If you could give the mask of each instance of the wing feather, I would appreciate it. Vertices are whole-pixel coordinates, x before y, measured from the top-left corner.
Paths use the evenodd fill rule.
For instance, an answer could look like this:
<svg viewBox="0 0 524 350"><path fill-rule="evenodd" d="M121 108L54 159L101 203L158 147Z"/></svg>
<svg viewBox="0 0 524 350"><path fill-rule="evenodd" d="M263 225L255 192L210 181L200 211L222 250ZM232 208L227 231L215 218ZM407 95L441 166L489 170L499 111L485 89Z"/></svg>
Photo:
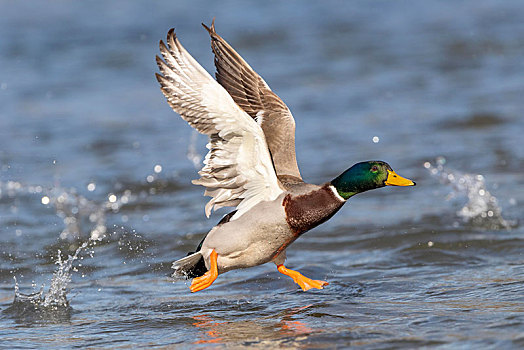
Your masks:
<svg viewBox="0 0 524 350"><path fill-rule="evenodd" d="M204 166L199 172L200 178L191 182L206 187L205 195L212 197L204 209L208 217L212 210L227 206L237 206L237 211L232 219L238 218L260 201L273 200L284 191L276 175L263 131L259 125L244 111L237 105L227 91L211 77L185 49L177 39L172 28L167 35L167 45L161 40L159 47L163 59L157 56L156 60L160 71L156 76L162 91L173 110L198 131L209 136L208 152L204 160Z"/></svg>
<svg viewBox="0 0 524 350"><path fill-rule="evenodd" d="M211 36L211 46L215 56L216 76L217 80L227 91L238 105L260 124L264 132L273 160L276 172L279 178L290 176L301 182L301 175L296 161L295 144L295 121L289 109L283 101L271 90L267 84L227 42L216 33L213 20L211 27L204 26Z"/></svg>

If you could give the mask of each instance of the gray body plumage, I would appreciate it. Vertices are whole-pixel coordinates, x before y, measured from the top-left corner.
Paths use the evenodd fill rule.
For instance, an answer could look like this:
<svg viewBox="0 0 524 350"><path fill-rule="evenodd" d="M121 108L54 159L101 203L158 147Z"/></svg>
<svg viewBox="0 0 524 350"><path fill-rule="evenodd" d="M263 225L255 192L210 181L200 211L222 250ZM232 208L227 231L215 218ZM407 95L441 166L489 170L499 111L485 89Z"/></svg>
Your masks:
<svg viewBox="0 0 524 350"><path fill-rule="evenodd" d="M284 208L281 204L286 196L282 194L274 201L270 202L266 201L258 203L253 209L239 218L215 227L208 234L202 245L201 252L206 262L206 266L209 266L208 258L213 248L217 252L219 273L225 272L234 269L250 267L266 263L278 257L276 255L280 248L293 238L293 233L286 221Z"/></svg>

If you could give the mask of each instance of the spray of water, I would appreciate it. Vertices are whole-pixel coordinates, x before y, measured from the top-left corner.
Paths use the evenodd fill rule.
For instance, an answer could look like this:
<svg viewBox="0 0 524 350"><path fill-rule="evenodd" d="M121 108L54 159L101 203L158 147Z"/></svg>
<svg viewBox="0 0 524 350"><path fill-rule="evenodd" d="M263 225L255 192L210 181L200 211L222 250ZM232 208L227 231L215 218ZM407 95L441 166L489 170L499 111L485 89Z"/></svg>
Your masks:
<svg viewBox="0 0 524 350"><path fill-rule="evenodd" d="M80 247L78 247L73 255L69 255L65 261L62 261L60 249L58 252L58 257L56 263L58 265L58 269L54 274L48 291L43 298L43 306L58 305L68 306L67 293L67 288L71 280L72 275L71 270L73 263L78 257L81 250L87 247L88 242L84 242Z"/></svg>
<svg viewBox="0 0 524 350"><path fill-rule="evenodd" d="M61 240L72 241L84 241L76 250L73 255L69 255L67 259L63 260L61 251L59 249L56 261L57 268L52 277L49 288L45 292L43 285L40 291L30 294L21 294L18 282L15 277L15 294L14 301L9 311L18 316L29 315L34 318L36 314L40 314L39 319L46 319L41 313L47 313L51 310L69 309L69 303L67 296L74 268L73 263L78 259L80 252L89 245L94 245L106 237L106 213L111 212L116 213L124 205L137 200L137 196L132 194L128 189L119 195L109 193L106 200L101 203L97 203L79 195L75 189L66 189L59 186L48 188L41 186L26 185L15 181L0 182L0 199L6 198L11 199L22 196L33 197L43 205L54 208L57 214L64 222L64 228L59 236ZM96 186L91 182L87 188L91 192Z"/></svg>
<svg viewBox="0 0 524 350"><path fill-rule="evenodd" d="M24 294L19 291L19 285L15 277L15 296L13 304L28 310L24 306L29 304L33 307L35 311L40 310L44 310L63 308L69 308L69 302L67 298L68 286L71 281L73 264L81 251L88 246L88 242L84 242L80 247L78 247L73 255L69 255L66 260L62 260L61 253L59 249L56 263L59 266L53 275L50 286L45 293L43 285L39 292L28 294Z"/></svg>
<svg viewBox="0 0 524 350"><path fill-rule="evenodd" d="M470 223L476 226L497 230L500 229L511 229L513 223L503 218L501 209L496 198L486 188L484 176L465 173L450 169L444 166L446 162L445 157L438 157L433 163L429 162L424 162L424 167L434 176L438 178L441 183L451 186L453 191L447 198L452 198L461 195L465 195L469 201L457 212L457 215L462 218L464 222Z"/></svg>
<svg viewBox="0 0 524 350"><path fill-rule="evenodd" d="M126 190L120 193L108 193L102 202L95 202L79 194L75 188L68 189L58 186L48 188L38 185L29 185L14 181L0 182L0 201L11 201L21 197L36 201L49 208L54 208L57 216L63 220L64 228L58 237L63 241L82 242L73 254L64 260L59 249L56 261L57 268L52 277L49 288L44 292L44 286L38 291L31 294L21 294L18 282L15 277L15 295L13 304L6 311L23 319L50 321L63 319L68 317L69 303L67 296L69 291L68 287L72 279L72 273L77 270L73 265L82 251L89 246L93 246L105 239L107 234L106 217L108 213L118 213L123 206L143 199L143 195L154 194L155 187L150 188L149 192L140 191L137 195L130 190ZM162 166L158 164L153 167L154 173L145 177L148 184L156 181L162 171ZM93 192L96 188L96 184L92 182L87 185L88 192ZM112 235L116 234L116 230Z"/></svg>

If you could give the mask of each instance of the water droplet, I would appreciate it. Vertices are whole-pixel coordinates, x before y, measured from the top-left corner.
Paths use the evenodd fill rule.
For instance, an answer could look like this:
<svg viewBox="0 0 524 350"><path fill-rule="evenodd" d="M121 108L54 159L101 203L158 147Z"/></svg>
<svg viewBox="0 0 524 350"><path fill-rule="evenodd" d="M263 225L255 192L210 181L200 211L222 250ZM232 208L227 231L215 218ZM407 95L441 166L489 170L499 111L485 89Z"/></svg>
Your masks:
<svg viewBox="0 0 524 350"><path fill-rule="evenodd" d="M430 247L433 247L434 243L435 242L430 241L429 240L427 244L429 248Z"/></svg>
<svg viewBox="0 0 524 350"><path fill-rule="evenodd" d="M439 165L444 165L446 162L446 158L442 156L440 156L436 158L436 163Z"/></svg>
<svg viewBox="0 0 524 350"><path fill-rule="evenodd" d="M109 202L112 203L116 202L117 198L116 195L112 194L111 193L108 197Z"/></svg>
<svg viewBox="0 0 524 350"><path fill-rule="evenodd" d="M431 163L429 162L425 162L424 164L424 168L429 169L431 167Z"/></svg>
<svg viewBox="0 0 524 350"><path fill-rule="evenodd" d="M94 183L89 183L87 186L88 191L93 192L96 188L96 184Z"/></svg>
<svg viewBox="0 0 524 350"><path fill-rule="evenodd" d="M380 140L381 139L377 136L373 136L373 137L372 139L373 143L378 143Z"/></svg>
<svg viewBox="0 0 524 350"><path fill-rule="evenodd" d="M154 177L153 175L149 175L146 177L146 181L149 183L153 182L154 181Z"/></svg>
<svg viewBox="0 0 524 350"><path fill-rule="evenodd" d="M162 166L157 164L157 165L154 166L154 172L156 173L160 173L162 170Z"/></svg>
<svg viewBox="0 0 524 350"><path fill-rule="evenodd" d="M46 205L49 204L50 200L49 197L45 196L43 196L41 200L42 204Z"/></svg>
<svg viewBox="0 0 524 350"><path fill-rule="evenodd" d="M484 189L480 189L478 193L479 193L480 196L484 196L485 194L485 190Z"/></svg>

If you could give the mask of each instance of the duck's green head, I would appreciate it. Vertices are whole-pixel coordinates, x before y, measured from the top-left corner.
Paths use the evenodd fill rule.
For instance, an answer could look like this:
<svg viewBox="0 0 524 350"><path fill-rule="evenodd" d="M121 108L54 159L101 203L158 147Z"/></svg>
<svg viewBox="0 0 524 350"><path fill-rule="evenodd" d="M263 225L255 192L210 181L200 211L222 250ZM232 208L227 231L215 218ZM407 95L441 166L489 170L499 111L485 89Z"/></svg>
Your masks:
<svg viewBox="0 0 524 350"><path fill-rule="evenodd" d="M382 161L367 161L365 162L361 162L354 165L336 178L330 182L336 189L340 196L347 199L356 194L366 191L386 186L414 186L415 182L397 175L387 163Z"/></svg>

